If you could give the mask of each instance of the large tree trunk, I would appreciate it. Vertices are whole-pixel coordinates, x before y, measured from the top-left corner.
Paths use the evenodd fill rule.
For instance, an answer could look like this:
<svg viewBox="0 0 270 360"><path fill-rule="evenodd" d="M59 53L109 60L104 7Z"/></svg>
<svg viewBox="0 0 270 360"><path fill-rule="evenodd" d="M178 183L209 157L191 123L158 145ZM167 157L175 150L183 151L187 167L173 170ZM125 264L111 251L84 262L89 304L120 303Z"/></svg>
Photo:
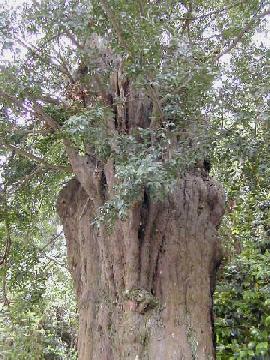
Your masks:
<svg viewBox="0 0 270 360"><path fill-rule="evenodd" d="M140 198L130 209L126 221L117 220L112 231L108 231L104 225L98 229L92 223L100 203L98 195L94 196L90 189L94 187L93 172L91 182L82 161L76 164L70 153L71 162L79 180L72 179L60 193L58 204L58 211L63 223L67 244L69 264L77 292L79 312L79 360L137 360L146 359L150 360L191 359L207 360L215 358L212 316L212 297L216 268L221 256L217 230L224 209L224 198L222 190L212 179L197 172L190 173L178 181L173 193L168 194L166 200L154 201L145 188ZM103 174L109 192L112 173L107 167Z"/></svg>
<svg viewBox="0 0 270 360"><path fill-rule="evenodd" d="M98 228L93 224L99 208L107 201L113 198L116 181L113 156L104 163L100 161L93 162L90 155L81 156L72 148L68 146L67 151L76 179L71 180L59 195L58 212L62 220L67 241L69 264L76 288L79 310L79 360L150 360L191 359L208 360L214 358L212 314L212 296L216 267L220 259L220 247L216 231L224 210L224 199L223 192L215 182L201 169L197 169L179 178L174 191L161 201L155 201L146 187L141 190L141 195L128 211L126 221L116 220L112 230L108 230L105 223ZM120 63L119 71L112 74L109 88L101 94L103 100L112 110L112 118L108 119L108 130L112 136L132 134L135 128L147 128L152 130L151 147L159 141L155 137L155 129L164 127L165 120L156 94L151 98L131 84L122 73L122 66ZM160 162L170 158L172 149L167 150ZM171 145L177 149L179 139L171 137ZM188 150L192 153L192 141L187 141ZM191 133L183 130L183 135L192 137ZM150 94L156 90L150 86Z"/></svg>

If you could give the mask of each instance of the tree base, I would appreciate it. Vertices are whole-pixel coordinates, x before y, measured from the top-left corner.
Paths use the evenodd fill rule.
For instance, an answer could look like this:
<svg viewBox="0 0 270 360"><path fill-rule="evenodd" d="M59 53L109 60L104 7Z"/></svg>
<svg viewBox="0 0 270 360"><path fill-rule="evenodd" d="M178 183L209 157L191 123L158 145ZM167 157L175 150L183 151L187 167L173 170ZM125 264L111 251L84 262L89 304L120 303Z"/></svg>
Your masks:
<svg viewBox="0 0 270 360"><path fill-rule="evenodd" d="M79 360L112 360L145 359L149 360L190 359L208 360L215 358L213 339L212 308L212 297L216 269L221 257L221 253L217 230L224 208L224 193L212 179L196 175L188 175L179 182L173 194L169 194L164 201L154 202L145 189L140 201L133 205L125 222L118 220L112 232L108 233L105 227L98 229L91 224L97 210L95 205L79 182L73 178L60 193L58 204L58 212L62 220L67 241L68 258L77 293L79 309Z"/></svg>

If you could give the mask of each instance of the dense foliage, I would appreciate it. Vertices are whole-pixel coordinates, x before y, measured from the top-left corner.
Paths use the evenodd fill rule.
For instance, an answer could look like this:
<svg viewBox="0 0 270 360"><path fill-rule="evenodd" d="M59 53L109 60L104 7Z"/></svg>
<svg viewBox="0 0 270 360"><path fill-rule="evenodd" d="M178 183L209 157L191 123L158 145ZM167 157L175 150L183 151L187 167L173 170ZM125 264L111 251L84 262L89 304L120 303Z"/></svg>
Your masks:
<svg viewBox="0 0 270 360"><path fill-rule="evenodd" d="M0 77L0 159L1 163L0 224L1 276L2 280L0 326L0 357L7 359L76 359L76 309L60 226L55 218L55 202L58 191L71 175L65 144L72 144L80 154L92 154L96 163L113 158L119 180L114 197L100 211L95 222L105 221L112 226L116 217L125 218L126 211L137 195L142 184L147 184L155 196L161 196L170 189L178 174L187 171L201 159L208 158L213 166L212 173L226 188L227 210L221 230L225 251L215 298L217 353L219 359L241 358L246 359L270 355L269 334L270 320L269 257L270 245L269 200L269 144L269 48L263 31L270 11L267 1L252 0L246 1L201 0L191 1L81 1L44 0L25 3L20 10L3 6L0 11L1 72ZM129 134L112 134L106 125L112 114L101 95L120 61L124 72L143 95L151 100L156 108L151 129L140 128ZM120 106L126 100L120 96L115 106ZM176 137L179 147L172 147Z"/></svg>
<svg viewBox="0 0 270 360"><path fill-rule="evenodd" d="M263 355L269 355L269 330L270 312L269 305L270 301L269 290L269 251L263 254L258 249L247 249L237 257L223 269L222 276L219 280L215 298L216 306L216 325L218 358L221 359L252 359L264 358Z"/></svg>
<svg viewBox="0 0 270 360"><path fill-rule="evenodd" d="M42 193L37 183L35 188L22 187L16 191L16 197L9 193L9 202L2 198L1 210L2 220L0 228L1 232L2 244L9 238L11 250L7 259L3 259L1 270L2 286L0 291L1 307L0 326L1 330L0 341L0 358L7 359L71 359L76 358L76 325L77 319L75 298L71 281L66 262L65 244L61 228L57 223L55 218L47 215L54 212L53 205L50 201L51 195ZM41 199L46 196L46 205ZM40 202L37 208L36 200ZM19 170L15 169L18 176ZM32 203L28 199L33 199Z"/></svg>

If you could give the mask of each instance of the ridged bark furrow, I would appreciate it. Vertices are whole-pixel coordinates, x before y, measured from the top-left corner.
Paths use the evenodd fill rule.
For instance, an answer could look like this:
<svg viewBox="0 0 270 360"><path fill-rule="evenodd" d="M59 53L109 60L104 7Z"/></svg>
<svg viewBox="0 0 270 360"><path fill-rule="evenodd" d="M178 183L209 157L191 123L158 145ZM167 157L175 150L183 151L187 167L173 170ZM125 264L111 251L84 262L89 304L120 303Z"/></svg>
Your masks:
<svg viewBox="0 0 270 360"><path fill-rule="evenodd" d="M69 264L76 288L79 307L79 360L124 360L133 359L163 360L178 359L189 360L194 359L205 360L214 359L212 316L212 294L216 267L221 258L221 253L217 230L224 208L224 193L213 179L203 176L191 174L178 181L174 192L168 195L165 201L154 202L146 188L139 200L130 208L126 222L116 221L113 231L108 233L105 226L98 229L92 225L98 205L78 180L72 179L60 193L58 204L58 212L62 220L67 243ZM109 171L104 171L108 178L114 175Z"/></svg>

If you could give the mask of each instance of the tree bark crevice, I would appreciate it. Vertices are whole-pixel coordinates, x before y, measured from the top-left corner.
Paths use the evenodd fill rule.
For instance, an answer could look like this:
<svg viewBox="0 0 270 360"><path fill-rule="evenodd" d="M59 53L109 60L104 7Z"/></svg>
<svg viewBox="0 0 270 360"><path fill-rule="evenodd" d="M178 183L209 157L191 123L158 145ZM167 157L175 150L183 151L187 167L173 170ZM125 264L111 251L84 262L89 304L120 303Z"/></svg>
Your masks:
<svg viewBox="0 0 270 360"><path fill-rule="evenodd" d="M140 199L129 209L126 221L116 220L113 230L109 233L103 224L99 229L91 225L96 214L99 204L93 201L81 182L76 179L71 180L61 192L58 201L58 212L63 224L67 241L69 265L75 284L79 305L80 324L79 329L79 359L119 360L138 359L158 360L171 359L198 359L207 360L215 358L212 334L212 294L216 267L220 259L220 246L217 230L224 208L224 195L220 187L213 179L190 173L178 181L173 192L163 200L155 201L146 188ZM113 164L106 171L108 197L113 196L110 192L113 177Z"/></svg>

